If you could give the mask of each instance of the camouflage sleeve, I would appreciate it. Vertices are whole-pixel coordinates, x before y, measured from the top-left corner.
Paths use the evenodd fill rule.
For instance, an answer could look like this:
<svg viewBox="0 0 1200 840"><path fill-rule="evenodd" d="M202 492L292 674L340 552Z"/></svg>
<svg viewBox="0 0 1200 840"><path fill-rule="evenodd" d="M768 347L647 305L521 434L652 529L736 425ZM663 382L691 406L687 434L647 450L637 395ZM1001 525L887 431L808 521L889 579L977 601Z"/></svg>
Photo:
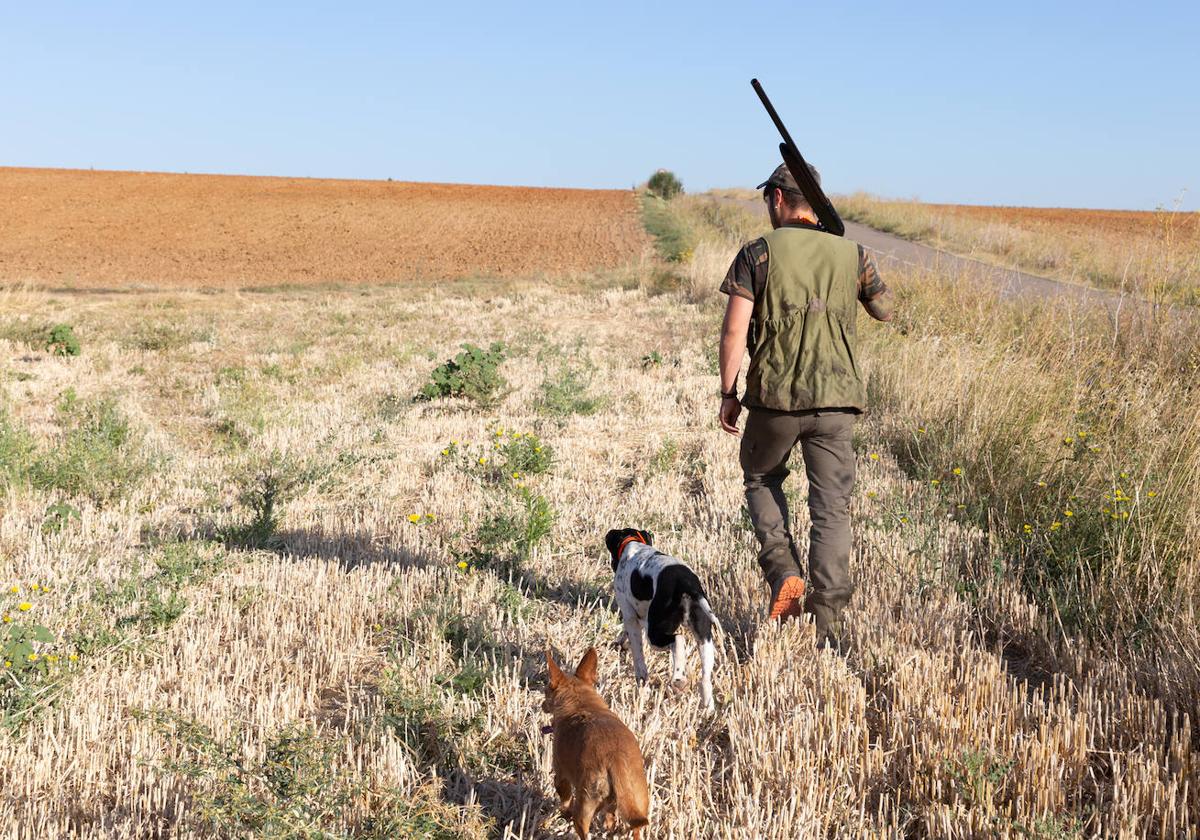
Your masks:
<svg viewBox="0 0 1200 840"><path fill-rule="evenodd" d="M752 301L762 286L762 280L765 276L767 259L766 241L760 238L746 245L739 251L720 286L720 291L728 295L737 295Z"/></svg>
<svg viewBox="0 0 1200 840"><path fill-rule="evenodd" d="M874 261L861 245L859 247L858 299L863 302L868 302L882 295L888 291L887 287L881 279Z"/></svg>

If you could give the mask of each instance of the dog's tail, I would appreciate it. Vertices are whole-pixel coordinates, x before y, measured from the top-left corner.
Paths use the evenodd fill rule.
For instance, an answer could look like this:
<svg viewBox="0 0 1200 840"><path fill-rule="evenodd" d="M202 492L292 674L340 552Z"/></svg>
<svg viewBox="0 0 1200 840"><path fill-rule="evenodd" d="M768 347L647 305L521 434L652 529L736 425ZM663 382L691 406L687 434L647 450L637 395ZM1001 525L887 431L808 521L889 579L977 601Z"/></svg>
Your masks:
<svg viewBox="0 0 1200 840"><path fill-rule="evenodd" d="M649 825L648 819L650 802L648 788L642 762L640 761L608 768L610 789L615 797L617 811L621 818L627 822L633 830Z"/></svg>

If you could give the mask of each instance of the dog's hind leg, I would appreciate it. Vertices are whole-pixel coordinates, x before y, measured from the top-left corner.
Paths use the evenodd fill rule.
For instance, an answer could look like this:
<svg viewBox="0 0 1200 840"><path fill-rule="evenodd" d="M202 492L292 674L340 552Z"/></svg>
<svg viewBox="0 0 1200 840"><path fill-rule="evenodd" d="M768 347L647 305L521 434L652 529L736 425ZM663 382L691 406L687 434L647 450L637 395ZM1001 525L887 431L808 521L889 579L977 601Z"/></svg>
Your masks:
<svg viewBox="0 0 1200 840"><path fill-rule="evenodd" d="M672 669L672 681L677 684L686 682L686 666L687 646L686 637L683 632L677 632L674 639L671 651Z"/></svg>
<svg viewBox="0 0 1200 840"><path fill-rule="evenodd" d="M573 789L571 783L565 779L560 778L556 778L554 782L555 790L559 797L561 802L561 809L564 816L571 817L571 811L570 807Z"/></svg>
<svg viewBox="0 0 1200 840"><path fill-rule="evenodd" d="M701 643L700 650L702 674L701 689L704 706L709 712L714 709L712 682L712 673L714 664L715 652L713 641L709 638Z"/></svg>
<svg viewBox="0 0 1200 840"><path fill-rule="evenodd" d="M587 840L593 816L600 803L592 798L585 798L581 796L575 803L573 814L574 826L580 840Z"/></svg>

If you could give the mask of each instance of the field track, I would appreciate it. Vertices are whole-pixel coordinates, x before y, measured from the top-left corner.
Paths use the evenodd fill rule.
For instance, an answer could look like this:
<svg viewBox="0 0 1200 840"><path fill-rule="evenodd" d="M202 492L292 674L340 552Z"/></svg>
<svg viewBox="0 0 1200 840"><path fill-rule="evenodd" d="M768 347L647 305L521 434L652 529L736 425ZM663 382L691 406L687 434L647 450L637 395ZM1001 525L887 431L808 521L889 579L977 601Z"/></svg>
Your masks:
<svg viewBox="0 0 1200 840"><path fill-rule="evenodd" d="M326 283L384 283L469 276L516 277L614 268L639 259L646 244L632 192L409 183L401 182L0 168L0 284L22 282L53 288L203 287L234 288Z"/></svg>

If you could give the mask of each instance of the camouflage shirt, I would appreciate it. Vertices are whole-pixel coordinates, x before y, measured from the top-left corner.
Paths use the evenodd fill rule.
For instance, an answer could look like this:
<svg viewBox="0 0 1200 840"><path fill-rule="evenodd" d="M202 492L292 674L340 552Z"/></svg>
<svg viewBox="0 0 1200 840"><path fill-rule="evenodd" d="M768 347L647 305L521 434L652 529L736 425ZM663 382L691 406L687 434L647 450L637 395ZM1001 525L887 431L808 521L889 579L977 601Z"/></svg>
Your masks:
<svg viewBox="0 0 1200 840"><path fill-rule="evenodd" d="M744 246L734 259L720 287L720 291L728 295L737 295L752 301L761 294L768 274L768 249L765 239L759 238ZM880 277L873 259L866 253L863 247L859 245L858 293L858 299L864 303L870 301L886 292L887 288ZM816 225L801 222L791 226L819 229Z"/></svg>

